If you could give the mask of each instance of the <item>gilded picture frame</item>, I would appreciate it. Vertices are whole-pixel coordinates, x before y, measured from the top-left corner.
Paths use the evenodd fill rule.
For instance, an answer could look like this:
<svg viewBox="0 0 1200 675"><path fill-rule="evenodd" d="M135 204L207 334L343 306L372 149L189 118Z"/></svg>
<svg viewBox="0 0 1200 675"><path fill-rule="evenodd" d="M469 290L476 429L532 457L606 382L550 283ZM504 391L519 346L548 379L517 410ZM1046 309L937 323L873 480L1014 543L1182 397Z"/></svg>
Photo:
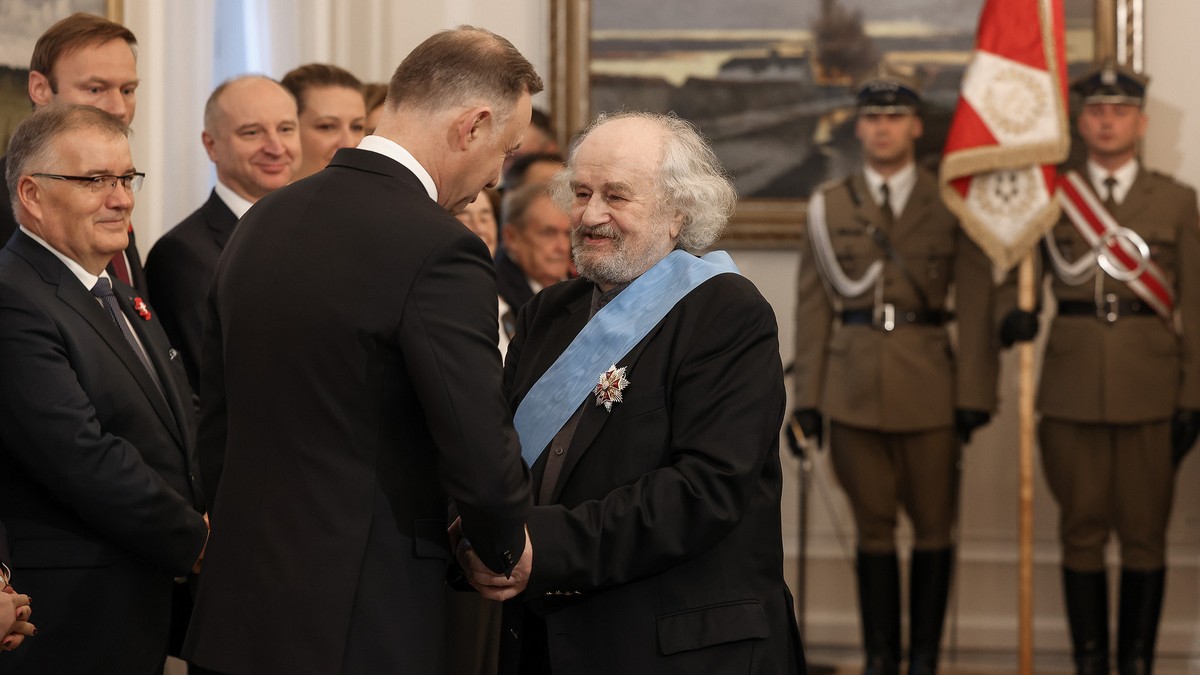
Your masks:
<svg viewBox="0 0 1200 675"><path fill-rule="evenodd" d="M593 79L604 58L622 49L641 49L645 47L619 37L612 39L612 31L603 32L599 41L593 31L593 12L598 8L611 12L612 0L550 0L551 46L551 107L561 147L568 147L571 137L586 125L594 113ZM1068 0L1068 57L1075 53L1071 66L1072 76L1088 65L1089 55L1099 59L1111 55L1141 71L1144 50L1143 27L1143 0ZM791 196L758 196L739 183L739 206L721 246L728 248L773 248L795 245L804 222L807 194L820 176L806 176L806 184ZM927 138L918 149L923 164L937 163L941 140L936 135L953 110L953 100L947 102L946 89L957 90L957 79L948 79L942 72L939 120L926 120ZM634 92L625 107L636 108L654 96L642 95L646 87L669 88L652 77L643 77L619 92ZM925 55L946 44L960 60L967 37L960 30L954 41L930 40L930 48L921 50ZM811 12L827 12L842 0L810 0ZM1091 14L1092 26L1075 29L1076 41L1071 43L1072 11L1077 25L1081 14ZM758 60L774 59L772 65L793 63L797 59L771 51ZM839 112L834 119L843 140L847 134L846 112ZM847 111L851 103L847 85L836 105ZM642 27L645 17L630 11L629 26ZM839 96L832 86L822 85L822 95ZM734 76L735 58L720 66ZM740 177L736 167L722 157L737 181ZM935 54L927 57L931 62L954 60ZM708 136L704 123L684 113L679 115L694 120ZM658 96L658 100L681 100L674 90L671 97ZM598 81L609 85L615 79L601 75ZM697 7L688 0L661 0L665 2L682 2L693 8ZM609 95L607 101L621 100L621 96ZM687 85L710 86L704 82L691 82ZM808 63L806 67L814 70L818 67ZM965 67L965 63L955 63L957 68ZM940 76L935 67L932 75Z"/></svg>

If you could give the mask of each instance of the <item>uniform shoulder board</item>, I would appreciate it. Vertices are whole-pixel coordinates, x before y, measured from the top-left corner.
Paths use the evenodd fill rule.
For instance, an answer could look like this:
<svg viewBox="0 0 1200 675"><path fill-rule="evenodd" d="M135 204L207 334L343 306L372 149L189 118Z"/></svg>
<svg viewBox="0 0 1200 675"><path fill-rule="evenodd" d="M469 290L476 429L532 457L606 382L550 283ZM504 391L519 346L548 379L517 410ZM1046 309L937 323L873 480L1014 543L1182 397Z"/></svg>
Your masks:
<svg viewBox="0 0 1200 675"><path fill-rule="evenodd" d="M826 193L839 188L844 188L844 179L832 179L818 185L814 192Z"/></svg>
<svg viewBox="0 0 1200 675"><path fill-rule="evenodd" d="M1186 189L1193 189L1191 186L1179 180L1175 176L1161 171L1151 169L1149 171L1150 175L1167 182L1175 186Z"/></svg>

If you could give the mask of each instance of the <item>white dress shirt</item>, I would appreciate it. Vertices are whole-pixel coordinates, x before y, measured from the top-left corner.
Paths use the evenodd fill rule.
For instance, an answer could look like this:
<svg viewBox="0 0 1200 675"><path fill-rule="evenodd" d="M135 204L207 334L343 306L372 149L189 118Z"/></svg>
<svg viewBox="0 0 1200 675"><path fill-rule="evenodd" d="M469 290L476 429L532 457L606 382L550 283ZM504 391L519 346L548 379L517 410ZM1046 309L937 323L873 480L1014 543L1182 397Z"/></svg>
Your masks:
<svg viewBox="0 0 1200 675"><path fill-rule="evenodd" d="M893 215L898 218L902 214L916 182L917 176L915 163L910 163L902 169L886 179L880 174L869 166L864 166L864 175L872 196L873 201L878 205L882 206L883 202L882 186L887 183L890 195L890 205Z"/></svg>

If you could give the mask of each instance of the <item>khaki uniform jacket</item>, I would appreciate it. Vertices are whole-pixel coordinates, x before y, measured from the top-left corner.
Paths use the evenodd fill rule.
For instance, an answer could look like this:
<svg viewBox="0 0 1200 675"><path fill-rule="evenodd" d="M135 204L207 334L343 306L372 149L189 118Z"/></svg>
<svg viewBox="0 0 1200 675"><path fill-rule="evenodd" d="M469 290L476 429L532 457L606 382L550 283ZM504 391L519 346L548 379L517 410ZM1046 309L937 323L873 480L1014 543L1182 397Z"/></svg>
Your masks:
<svg viewBox="0 0 1200 675"><path fill-rule="evenodd" d="M1051 324L1039 392L1039 411L1045 416L1070 421L1094 423L1133 423L1169 419L1176 408L1200 409L1200 263L1200 218L1195 191L1165 175L1140 169L1123 202L1111 214L1123 226L1135 231L1148 243L1152 257L1174 289L1182 328L1181 338L1159 316L1126 316L1111 324L1092 316L1056 316ZM1090 249L1073 224L1064 216L1054 227L1052 236L1067 262L1078 259ZM1056 300L1095 302L1094 279L1072 287L1055 276L1051 287ZM1112 293L1122 300L1132 300L1138 297L1123 283L1104 275L1104 294Z"/></svg>
<svg viewBox="0 0 1200 675"><path fill-rule="evenodd" d="M927 296L931 309L948 309L952 295L957 306L958 342L956 351L945 326L901 325L889 333L867 325L842 326L838 313L842 309L871 309L875 303L874 289L854 298L832 298L833 289L823 283L807 231L802 243L798 288L794 408L818 408L829 418L851 426L888 432L920 431L951 426L955 407L989 411L995 409L999 346L992 309L992 264L966 234L938 197L936 181L930 173L918 168L918 178L906 206L889 229L883 226L884 218L860 172L849 179L859 200L857 204L845 180L823 186L828 232L839 263L849 278L859 279L874 260L884 260L882 302L895 304L897 314L922 308L919 293L867 232L866 223L873 223L885 231L908 270Z"/></svg>

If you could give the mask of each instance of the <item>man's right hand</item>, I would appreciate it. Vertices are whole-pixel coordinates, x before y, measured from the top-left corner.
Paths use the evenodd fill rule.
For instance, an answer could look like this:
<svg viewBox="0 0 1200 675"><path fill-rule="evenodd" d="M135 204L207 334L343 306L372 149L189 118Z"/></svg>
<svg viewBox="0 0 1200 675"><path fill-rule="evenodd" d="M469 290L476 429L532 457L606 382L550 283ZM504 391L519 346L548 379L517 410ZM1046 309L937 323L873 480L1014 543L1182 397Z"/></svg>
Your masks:
<svg viewBox="0 0 1200 675"><path fill-rule="evenodd" d="M1007 348L1018 342L1032 341L1039 330L1039 322L1038 315L1030 311L1015 309L1005 314L1000 330L1000 338L1002 346Z"/></svg>
<svg viewBox="0 0 1200 675"><path fill-rule="evenodd" d="M509 575L499 574L486 567L463 538L459 542L456 553L469 582L487 600L504 601L516 596L524 591L528 583L532 568L533 547L526 527L525 532L525 546L521 557Z"/></svg>
<svg viewBox="0 0 1200 675"><path fill-rule="evenodd" d="M823 420L819 410L812 408L796 409L793 413L793 421L800 429L805 439L796 438L798 444L802 443L814 449L821 446L823 435ZM794 447L793 453L798 449Z"/></svg>

